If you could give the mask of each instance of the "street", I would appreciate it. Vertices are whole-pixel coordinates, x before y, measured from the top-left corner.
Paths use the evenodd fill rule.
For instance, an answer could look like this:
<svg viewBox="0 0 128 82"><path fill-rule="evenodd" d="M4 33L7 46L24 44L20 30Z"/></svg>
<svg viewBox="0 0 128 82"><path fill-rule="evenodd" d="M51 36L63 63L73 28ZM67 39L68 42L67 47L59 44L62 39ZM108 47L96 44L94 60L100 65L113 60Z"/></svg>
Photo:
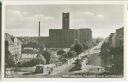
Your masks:
<svg viewBox="0 0 128 82"><path fill-rule="evenodd" d="M102 61L101 63L101 57L100 59L99 53L94 53L96 54L92 54L88 56L88 65L101 66L102 64L101 65Z"/></svg>
<svg viewBox="0 0 128 82"><path fill-rule="evenodd" d="M73 62L73 63L65 64L57 68L58 69L55 69L59 71L50 75L37 74L33 73L32 74L32 70L30 73L24 74L26 73L14 75L19 78L19 77L26 78L33 78L31 77L37 78L41 78L39 77L46 78L54 77L52 78L57 77L62 77L64 75L69 75L74 73L68 70L72 69L75 65L76 64L73 64L75 62L75 58ZM100 42L99 44L91 49L87 52L83 53L85 54L81 53L80 55L82 55L84 57L86 55L88 56L88 60L87 67L89 65L90 67L90 65L94 67L97 66L101 66L102 62L101 61L100 55L99 57L100 48L103 42ZM31 69L30 67L29 69ZM25 68L24 69L25 71Z"/></svg>

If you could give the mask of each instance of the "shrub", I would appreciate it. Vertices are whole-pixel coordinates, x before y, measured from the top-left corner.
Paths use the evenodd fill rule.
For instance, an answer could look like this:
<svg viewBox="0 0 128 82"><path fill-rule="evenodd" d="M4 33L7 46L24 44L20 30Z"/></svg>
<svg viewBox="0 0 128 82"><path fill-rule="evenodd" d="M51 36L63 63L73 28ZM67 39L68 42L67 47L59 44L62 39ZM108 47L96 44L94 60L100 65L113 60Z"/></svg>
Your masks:
<svg viewBox="0 0 128 82"><path fill-rule="evenodd" d="M33 59L27 62L21 63L19 63L18 67L31 67L35 66L39 64L39 61L37 59Z"/></svg>

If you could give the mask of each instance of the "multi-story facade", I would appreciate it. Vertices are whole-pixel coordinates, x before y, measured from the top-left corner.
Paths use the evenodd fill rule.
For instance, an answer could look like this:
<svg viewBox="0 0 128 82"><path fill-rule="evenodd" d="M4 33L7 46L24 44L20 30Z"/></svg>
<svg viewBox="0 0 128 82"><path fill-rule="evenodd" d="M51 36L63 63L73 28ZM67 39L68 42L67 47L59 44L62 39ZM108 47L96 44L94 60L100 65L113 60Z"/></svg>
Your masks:
<svg viewBox="0 0 128 82"><path fill-rule="evenodd" d="M74 31L76 30L70 29L50 29L49 32L49 47L52 48L69 48L74 42Z"/></svg>
<svg viewBox="0 0 128 82"><path fill-rule="evenodd" d="M21 55L21 51L22 43L17 37L14 37L8 34L5 34L5 46L6 50L5 48L6 51L4 52L9 52L13 57L13 58L16 63L19 62L20 62Z"/></svg>
<svg viewBox="0 0 128 82"><path fill-rule="evenodd" d="M81 29L77 30L79 31L79 36L78 34L79 38L79 42L81 43L85 43L87 41L92 41L92 33L91 29L87 28L85 29Z"/></svg>
<svg viewBox="0 0 128 82"><path fill-rule="evenodd" d="M124 27L117 29L116 32L116 47L122 47L124 43Z"/></svg>
<svg viewBox="0 0 128 82"><path fill-rule="evenodd" d="M37 57L38 49L37 44L36 43L28 42L25 41L24 45L22 42L23 38L19 38L18 36L18 38L11 35L7 33L5 35L5 49L6 47L5 52L9 52L13 58L16 63L21 62L21 63L29 61L36 58ZM28 39L29 41L29 38Z"/></svg>
<svg viewBox="0 0 128 82"><path fill-rule="evenodd" d="M76 29L78 30L74 29L50 29L49 32L49 46L47 47L56 48L70 48L73 44L77 42L83 44L81 43L86 43L88 41L89 43L92 39L92 33L91 29Z"/></svg>
<svg viewBox="0 0 128 82"><path fill-rule="evenodd" d="M106 42L109 42L109 46L112 47L113 45L112 46L113 42L113 36L116 34L112 33L111 33L108 38L108 41Z"/></svg>
<svg viewBox="0 0 128 82"><path fill-rule="evenodd" d="M111 33L109 37L109 42L111 47L115 48L116 47L122 47L124 42L124 27L120 28L115 30L117 31L115 33Z"/></svg>

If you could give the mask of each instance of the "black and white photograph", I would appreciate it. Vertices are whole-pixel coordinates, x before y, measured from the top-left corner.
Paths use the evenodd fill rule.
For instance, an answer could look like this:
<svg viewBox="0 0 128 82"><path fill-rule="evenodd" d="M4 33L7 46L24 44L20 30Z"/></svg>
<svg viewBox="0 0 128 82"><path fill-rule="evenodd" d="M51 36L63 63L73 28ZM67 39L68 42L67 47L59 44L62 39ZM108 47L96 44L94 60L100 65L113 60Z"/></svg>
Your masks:
<svg viewBox="0 0 128 82"><path fill-rule="evenodd" d="M2 31L1 25L2 27L2 4L0 0L0 81L1 79L1 55L2 57L1 52L1 39L2 41L1 37L2 39L2 33L1 29Z"/></svg>
<svg viewBox="0 0 128 82"><path fill-rule="evenodd" d="M5 69L4 70L4 77L7 78L68 78L123 78L124 76L124 5L120 4L59 4L55 5L51 4L46 5L5 5L5 31L4 35L5 41L5 52L4 59L5 57L4 65Z"/></svg>

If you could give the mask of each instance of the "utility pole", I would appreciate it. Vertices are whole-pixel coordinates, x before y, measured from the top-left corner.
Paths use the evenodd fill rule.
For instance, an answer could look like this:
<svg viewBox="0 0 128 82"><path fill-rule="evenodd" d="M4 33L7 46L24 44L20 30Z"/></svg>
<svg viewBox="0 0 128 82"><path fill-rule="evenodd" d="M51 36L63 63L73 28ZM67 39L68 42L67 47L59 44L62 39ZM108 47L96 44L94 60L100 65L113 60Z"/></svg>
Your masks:
<svg viewBox="0 0 128 82"><path fill-rule="evenodd" d="M79 33L80 33L78 28L78 42L79 44L80 42L80 34Z"/></svg>
<svg viewBox="0 0 128 82"><path fill-rule="evenodd" d="M40 45L40 22L39 20L39 24L38 35L38 42L39 52L39 54L41 50L39 49L41 48Z"/></svg>
<svg viewBox="0 0 128 82"><path fill-rule="evenodd" d="M39 22L39 32L38 35L40 39L40 20Z"/></svg>

